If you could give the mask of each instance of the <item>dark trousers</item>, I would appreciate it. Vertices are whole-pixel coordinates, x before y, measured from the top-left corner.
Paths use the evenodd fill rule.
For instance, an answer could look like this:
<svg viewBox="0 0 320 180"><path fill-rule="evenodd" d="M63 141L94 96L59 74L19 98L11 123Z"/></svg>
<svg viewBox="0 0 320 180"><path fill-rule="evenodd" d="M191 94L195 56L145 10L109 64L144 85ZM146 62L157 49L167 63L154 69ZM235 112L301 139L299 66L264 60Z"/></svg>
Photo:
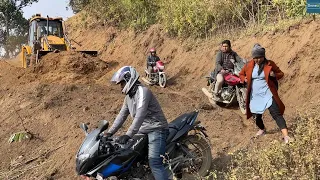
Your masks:
<svg viewBox="0 0 320 180"><path fill-rule="evenodd" d="M272 105L268 108L270 113L272 117L276 122L278 126L281 130L287 128L285 119L283 117L280 112L279 108L275 100L273 98ZM262 114L253 114L253 117L256 122L256 125L260 128L258 129L264 130L265 128L262 118Z"/></svg>
<svg viewBox="0 0 320 180"><path fill-rule="evenodd" d="M153 66L148 65L147 68L148 74L150 75L153 71Z"/></svg>

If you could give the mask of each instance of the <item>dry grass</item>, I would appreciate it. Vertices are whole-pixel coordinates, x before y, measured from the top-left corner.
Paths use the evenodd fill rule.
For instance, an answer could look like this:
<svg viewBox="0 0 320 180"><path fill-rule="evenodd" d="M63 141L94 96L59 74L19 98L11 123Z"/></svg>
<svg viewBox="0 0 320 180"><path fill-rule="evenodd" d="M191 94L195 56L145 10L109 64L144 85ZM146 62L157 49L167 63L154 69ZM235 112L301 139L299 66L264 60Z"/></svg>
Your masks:
<svg viewBox="0 0 320 180"><path fill-rule="evenodd" d="M296 123L293 130L295 141L288 144L275 140L268 144L267 142L265 147L255 147L249 150L245 150L232 156L232 165L229 167L231 171L225 174L225 178L234 180L237 179L262 179L266 180L287 179L319 179L320 175L320 151L319 146L320 130L320 116L316 111L301 114L296 119Z"/></svg>

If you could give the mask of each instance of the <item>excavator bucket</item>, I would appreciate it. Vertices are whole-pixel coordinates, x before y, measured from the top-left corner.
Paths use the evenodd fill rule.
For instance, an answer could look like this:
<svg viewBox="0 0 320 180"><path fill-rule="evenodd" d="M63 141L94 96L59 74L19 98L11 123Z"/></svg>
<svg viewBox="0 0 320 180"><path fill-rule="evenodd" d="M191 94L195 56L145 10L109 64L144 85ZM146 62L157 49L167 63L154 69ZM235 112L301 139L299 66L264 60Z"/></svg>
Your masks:
<svg viewBox="0 0 320 180"><path fill-rule="evenodd" d="M90 55L94 57L96 57L98 53L98 51L75 51L78 52ZM39 51L39 55L42 56L43 56L51 52L55 52L53 51Z"/></svg>
<svg viewBox="0 0 320 180"><path fill-rule="evenodd" d="M76 51L79 52L90 55L96 57L98 53L98 51Z"/></svg>
<svg viewBox="0 0 320 180"><path fill-rule="evenodd" d="M39 55L40 55L42 56L47 54L54 51L39 51L39 53L38 51Z"/></svg>

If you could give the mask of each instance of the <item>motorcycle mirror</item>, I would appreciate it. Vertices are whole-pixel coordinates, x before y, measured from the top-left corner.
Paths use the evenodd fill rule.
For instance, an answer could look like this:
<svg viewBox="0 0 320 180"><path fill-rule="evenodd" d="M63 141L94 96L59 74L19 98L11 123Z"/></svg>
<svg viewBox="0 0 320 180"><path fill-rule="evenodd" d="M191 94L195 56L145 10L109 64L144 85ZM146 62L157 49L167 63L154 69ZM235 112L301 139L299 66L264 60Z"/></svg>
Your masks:
<svg viewBox="0 0 320 180"><path fill-rule="evenodd" d="M104 131L108 128L109 124L110 123L106 120L102 120L100 123L99 129L100 127L100 133Z"/></svg>
<svg viewBox="0 0 320 180"><path fill-rule="evenodd" d="M80 124L80 128L84 130L86 135L89 133L87 132L88 130L88 126L86 124L82 123Z"/></svg>

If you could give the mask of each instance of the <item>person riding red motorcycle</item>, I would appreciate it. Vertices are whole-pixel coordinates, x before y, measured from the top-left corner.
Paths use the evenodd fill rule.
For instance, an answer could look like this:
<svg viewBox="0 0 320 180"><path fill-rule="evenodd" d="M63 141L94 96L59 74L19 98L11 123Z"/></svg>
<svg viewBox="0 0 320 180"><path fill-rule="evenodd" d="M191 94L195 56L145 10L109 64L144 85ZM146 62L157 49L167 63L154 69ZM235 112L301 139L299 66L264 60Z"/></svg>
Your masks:
<svg viewBox="0 0 320 180"><path fill-rule="evenodd" d="M152 48L149 50L150 54L147 58L147 68L148 74L151 74L154 66L157 64L155 63L161 59L157 56L156 51L156 49L154 48Z"/></svg>
<svg viewBox="0 0 320 180"><path fill-rule="evenodd" d="M222 41L220 50L217 54L216 59L216 65L215 69L213 73L215 75L213 75L216 79L216 81L214 89L214 97L213 97L216 101L220 100L220 91L224 82L224 75L229 72L232 72L234 68L234 63L243 61L242 60L242 59L236 52L231 49L231 44L230 40L226 40Z"/></svg>

